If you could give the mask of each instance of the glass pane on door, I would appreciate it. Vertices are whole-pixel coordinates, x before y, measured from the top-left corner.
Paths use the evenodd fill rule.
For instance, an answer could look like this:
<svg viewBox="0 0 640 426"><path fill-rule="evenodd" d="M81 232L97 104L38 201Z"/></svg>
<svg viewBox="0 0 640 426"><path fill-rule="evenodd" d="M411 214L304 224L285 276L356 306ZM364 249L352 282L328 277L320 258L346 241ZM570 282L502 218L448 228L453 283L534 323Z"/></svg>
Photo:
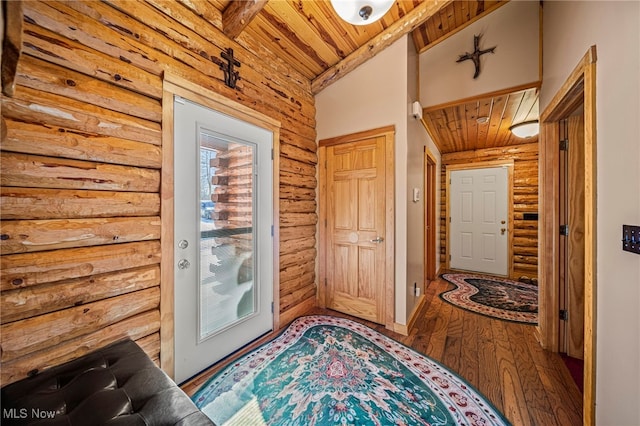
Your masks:
<svg viewBox="0 0 640 426"><path fill-rule="evenodd" d="M231 141L201 127L198 132L200 149L200 171L200 257L199 304L199 323L198 340L202 341L226 329L256 313L256 291L254 291L255 245L254 225L255 221L254 201L255 177L255 145L244 141Z"/></svg>

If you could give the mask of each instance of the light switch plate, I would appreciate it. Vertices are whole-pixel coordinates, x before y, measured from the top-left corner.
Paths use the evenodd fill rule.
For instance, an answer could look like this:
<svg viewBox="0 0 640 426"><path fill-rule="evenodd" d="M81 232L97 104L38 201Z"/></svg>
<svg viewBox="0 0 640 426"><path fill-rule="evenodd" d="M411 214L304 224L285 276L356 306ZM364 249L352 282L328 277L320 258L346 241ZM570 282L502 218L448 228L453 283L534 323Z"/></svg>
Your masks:
<svg viewBox="0 0 640 426"><path fill-rule="evenodd" d="M640 226L627 225L623 225L622 248L625 251L640 254Z"/></svg>

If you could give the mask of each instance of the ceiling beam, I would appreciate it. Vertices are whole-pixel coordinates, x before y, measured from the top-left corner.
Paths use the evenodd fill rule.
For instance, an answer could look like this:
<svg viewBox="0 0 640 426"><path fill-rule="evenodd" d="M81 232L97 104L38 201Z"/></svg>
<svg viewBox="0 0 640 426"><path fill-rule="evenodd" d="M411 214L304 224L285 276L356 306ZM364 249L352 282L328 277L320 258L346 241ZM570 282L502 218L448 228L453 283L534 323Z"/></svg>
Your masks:
<svg viewBox="0 0 640 426"><path fill-rule="evenodd" d="M432 16L452 2L454 0L426 0L416 7L402 18L392 24L388 28L333 66L325 71L313 80L311 86L313 95L318 93L388 47L403 36L417 28Z"/></svg>
<svg viewBox="0 0 640 426"><path fill-rule="evenodd" d="M230 39L235 39L265 6L268 0L232 0L225 9L222 15L223 31Z"/></svg>
<svg viewBox="0 0 640 426"><path fill-rule="evenodd" d="M21 55L23 26L23 9L21 1L3 1L0 7L3 9L0 13L0 23L3 27L3 31L0 35L0 43L2 43L2 47L0 47L1 79L2 93L7 96L12 97L14 93L18 62Z"/></svg>

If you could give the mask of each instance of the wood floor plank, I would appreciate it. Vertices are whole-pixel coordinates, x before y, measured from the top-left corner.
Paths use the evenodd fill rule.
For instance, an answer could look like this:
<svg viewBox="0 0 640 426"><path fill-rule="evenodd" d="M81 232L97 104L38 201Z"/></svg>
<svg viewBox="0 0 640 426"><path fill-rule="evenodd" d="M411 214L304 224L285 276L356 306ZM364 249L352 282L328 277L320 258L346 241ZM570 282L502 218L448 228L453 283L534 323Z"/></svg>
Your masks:
<svg viewBox="0 0 640 426"><path fill-rule="evenodd" d="M439 294L451 288L450 284L440 278L426 285L424 305L418 315L415 329L410 336L403 336L378 325L330 310L315 308L308 314L322 314L348 318L361 322L390 337L439 362L461 376L480 391L514 425L572 426L582 425L582 396L559 355L542 349L536 339L533 326L519 324L488 318L451 305L440 298ZM279 334L279 330L225 359L182 387L187 394L191 395L214 374L228 364L265 341Z"/></svg>
<svg viewBox="0 0 640 426"><path fill-rule="evenodd" d="M496 356L499 368L503 394L503 414L515 425L533 425L528 413L527 404L523 403L527 401L523 391L518 371L521 366L516 361L510 345L507 329L504 322L497 320L492 322L492 327L496 345Z"/></svg>

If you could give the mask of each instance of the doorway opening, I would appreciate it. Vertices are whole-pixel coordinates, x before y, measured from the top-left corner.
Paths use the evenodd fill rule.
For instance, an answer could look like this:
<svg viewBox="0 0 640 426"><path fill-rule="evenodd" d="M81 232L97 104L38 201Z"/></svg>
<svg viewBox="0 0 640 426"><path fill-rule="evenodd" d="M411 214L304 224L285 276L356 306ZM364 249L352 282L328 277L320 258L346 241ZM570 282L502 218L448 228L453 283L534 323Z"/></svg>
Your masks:
<svg viewBox="0 0 640 426"><path fill-rule="evenodd" d="M539 339L543 347L555 352L582 351L584 359L583 382L583 420L586 425L595 424L596 283L595 266L596 228L596 166L595 74L596 50L594 45L587 52L541 115L539 200L541 220L539 234ZM560 147L568 144L569 156Z"/></svg>
<svg viewBox="0 0 640 426"><path fill-rule="evenodd" d="M177 382L182 382L268 331L279 328L279 312L277 300L279 293L278 199L279 177L279 135L280 123L251 109L169 73L165 73L163 85L163 155L161 197L162 234L160 363L163 370ZM220 303L220 293L227 299L234 298L233 303ZM227 312L217 308L228 305L234 308Z"/></svg>
<svg viewBox="0 0 640 426"><path fill-rule="evenodd" d="M437 163L435 158L425 147L425 182L424 186L425 190L425 235L424 239L425 243L425 258L424 262L425 266L425 280L432 281L436 279L436 258L437 254L436 247L436 225L437 221L436 214L436 203Z"/></svg>
<svg viewBox="0 0 640 426"><path fill-rule="evenodd" d="M394 326L395 285L394 280L394 201L394 128L392 126L319 141L320 184L319 243L320 284L318 295L318 306L329 308L384 325L391 330Z"/></svg>

